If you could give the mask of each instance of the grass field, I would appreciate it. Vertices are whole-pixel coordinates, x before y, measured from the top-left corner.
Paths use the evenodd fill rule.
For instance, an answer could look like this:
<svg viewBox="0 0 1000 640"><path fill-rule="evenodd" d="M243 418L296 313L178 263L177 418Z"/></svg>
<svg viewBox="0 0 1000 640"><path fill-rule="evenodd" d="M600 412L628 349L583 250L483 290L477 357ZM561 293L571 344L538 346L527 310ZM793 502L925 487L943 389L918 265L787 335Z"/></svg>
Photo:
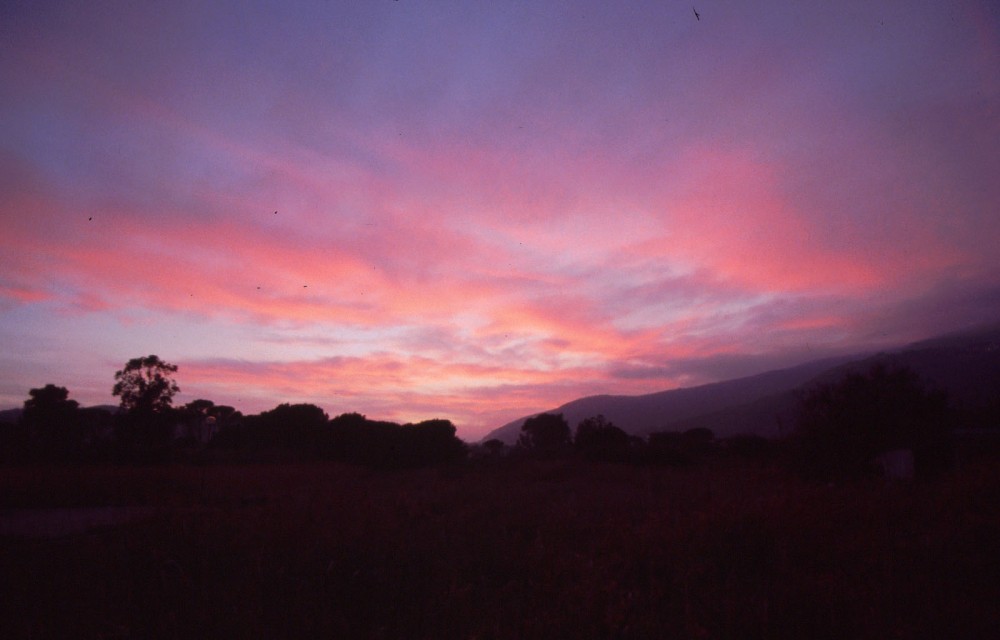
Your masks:
<svg viewBox="0 0 1000 640"><path fill-rule="evenodd" d="M22 535L0 537L0 628L6 638L562 638L838 638L995 637L1000 621L1000 470L987 462L927 483L862 482L835 486L806 484L775 468L732 460L714 460L691 469L640 468L567 461L517 463L455 469L384 472L334 465L187 466L135 468L7 468L0 471L0 518L43 508L146 507L136 519L58 537Z"/></svg>

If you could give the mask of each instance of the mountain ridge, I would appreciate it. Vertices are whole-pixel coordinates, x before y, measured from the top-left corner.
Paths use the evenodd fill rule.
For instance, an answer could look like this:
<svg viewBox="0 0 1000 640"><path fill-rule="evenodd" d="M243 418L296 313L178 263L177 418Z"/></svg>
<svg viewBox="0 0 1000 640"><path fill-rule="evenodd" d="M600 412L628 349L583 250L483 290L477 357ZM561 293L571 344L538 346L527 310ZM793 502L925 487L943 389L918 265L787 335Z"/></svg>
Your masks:
<svg viewBox="0 0 1000 640"><path fill-rule="evenodd" d="M724 381L633 396L604 394L579 398L542 413L562 413L573 430L582 419L600 414L632 435L645 436L657 431L680 431L700 427L709 428L719 437L748 434L772 437L786 435L793 430L799 395L812 386L835 381L852 372L863 371L880 362L914 369L928 386L946 391L956 407L985 406L1000 396L1000 322L933 337L881 352L862 352L846 356L827 358ZM488 433L482 440L497 439L514 445L524 421L537 413L512 421Z"/></svg>

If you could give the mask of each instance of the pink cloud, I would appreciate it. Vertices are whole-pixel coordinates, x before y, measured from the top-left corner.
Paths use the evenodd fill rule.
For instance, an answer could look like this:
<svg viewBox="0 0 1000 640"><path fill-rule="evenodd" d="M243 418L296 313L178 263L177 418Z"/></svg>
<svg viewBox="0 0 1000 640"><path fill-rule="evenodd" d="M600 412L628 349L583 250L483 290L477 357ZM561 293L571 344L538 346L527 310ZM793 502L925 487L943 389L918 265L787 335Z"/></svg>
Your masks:
<svg viewBox="0 0 1000 640"><path fill-rule="evenodd" d="M185 3L152 14L141 6L18 13L0 76L13 89L1 109L6 135L0 154L0 187L6 196L0 247L1 336L21 335L21 324L55 326L86 343L80 319L113 336L128 321L142 323L158 346L203 327L247 339L192 358L208 341L178 343L195 389L247 397L258 410L289 398L344 398L345 408L404 420L441 409L468 426L545 408L584 393L654 391L817 351L825 353L949 324L937 303L953 302L963 320L988 314L996 258L996 71L995 16L973 4L897 11L878 25L869 10L719 6L700 23L661 4L627 11L587 1L576 11L491 9L427 14L421 7L318 5L306 20L295 11L241 10L239 24L219 31L229 12Z"/></svg>
<svg viewBox="0 0 1000 640"><path fill-rule="evenodd" d="M10 285L0 284L0 298L9 302L16 303L32 303L39 302L51 299L52 295L46 292L31 288L22 287L15 285Z"/></svg>

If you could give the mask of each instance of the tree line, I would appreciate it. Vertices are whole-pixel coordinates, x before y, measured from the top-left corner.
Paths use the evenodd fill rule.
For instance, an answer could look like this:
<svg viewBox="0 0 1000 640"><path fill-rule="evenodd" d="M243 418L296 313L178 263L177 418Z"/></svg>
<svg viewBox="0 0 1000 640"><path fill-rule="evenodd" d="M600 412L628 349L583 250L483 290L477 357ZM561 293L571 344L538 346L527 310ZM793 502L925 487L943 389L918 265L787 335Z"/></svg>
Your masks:
<svg viewBox="0 0 1000 640"><path fill-rule="evenodd" d="M647 465L686 466L698 463L710 455L724 450L745 455L763 454L768 447L766 439L758 436L742 435L719 441L711 430L706 428L694 428L683 431L666 431L654 432L645 437L630 434L600 414L584 418L573 431L562 413L544 413L528 418L522 426L517 442L510 448L497 438L483 443L484 456L491 458L510 457L548 460L577 458L593 462Z"/></svg>
<svg viewBox="0 0 1000 640"><path fill-rule="evenodd" d="M827 482L889 473L886 461L891 456L906 461L909 477L934 477L953 465L954 431L958 416L944 392L927 387L912 369L878 363L863 371L848 372L836 380L814 384L799 390L795 428L790 435L774 440L752 435L739 435L718 441L709 428L654 432L643 438L631 435L600 415L581 420L574 433L561 413L544 413L525 420L515 447L507 447L497 439L484 444L492 457L507 455L551 459L579 456L592 461L678 466L694 465L716 454L731 454L782 465L809 479Z"/></svg>
<svg viewBox="0 0 1000 640"><path fill-rule="evenodd" d="M450 421L438 419L403 425L384 421L374 421L354 412L330 419L320 407L310 404L283 404L257 415L244 415L234 408L201 398L175 408L172 401L180 389L174 377L179 368L152 355L130 360L114 375L113 395L121 399L115 412L100 408L81 409L66 388L51 384L30 390L17 423L0 427L0 460L11 463L159 463L182 460L216 459L223 460L332 460L386 468L406 468L450 464L466 458L466 446Z"/></svg>
<svg viewBox="0 0 1000 640"><path fill-rule="evenodd" d="M327 460L385 468L407 468L453 464L467 459L494 460L510 458L554 459L574 457L596 462L685 466L722 451L758 458L781 457L804 475L822 480L859 476L874 472L879 454L900 449L911 451L919 472L928 476L947 467L953 415L945 394L926 388L912 370L877 365L864 372L849 373L837 381L812 386L801 392L795 432L781 442L754 436L739 436L718 442L709 429L697 428L682 432L657 432L643 438L631 434L599 415L582 420L573 432L562 414L542 413L526 420L513 448L496 439L471 447L458 438L452 422L439 419L410 424L371 420L359 413L345 413L331 419L320 407L310 404L284 404L255 415L244 415L232 407L201 399L174 408L172 399L180 390L174 378L178 367L152 355L130 360L114 375L113 395L121 399L116 411L80 408L65 388L50 384L30 390L18 423L0 428L0 460L7 462L92 462L153 463L187 459L252 460Z"/></svg>

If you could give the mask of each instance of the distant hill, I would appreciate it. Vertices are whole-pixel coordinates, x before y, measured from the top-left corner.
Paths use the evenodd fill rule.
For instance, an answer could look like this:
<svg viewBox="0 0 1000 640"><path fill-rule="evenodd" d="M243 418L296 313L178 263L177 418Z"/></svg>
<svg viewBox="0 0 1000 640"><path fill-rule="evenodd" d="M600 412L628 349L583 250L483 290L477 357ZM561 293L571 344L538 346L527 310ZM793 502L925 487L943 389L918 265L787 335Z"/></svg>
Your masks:
<svg viewBox="0 0 1000 640"><path fill-rule="evenodd" d="M954 404L964 407L984 406L1000 398L1000 324L925 340L894 351L821 360L747 377L716 383L637 396L598 395L577 399L547 412L563 413L573 430L582 419L600 414L631 434L642 436L658 431L681 431L698 427L710 428L719 438L740 434L756 434L771 438L789 432L793 429L799 394L812 385L838 380L851 371L865 371L879 361L913 368L928 385L947 391ZM483 440L497 438L511 445L516 441L525 420L532 416L525 416L490 432Z"/></svg>
<svg viewBox="0 0 1000 640"><path fill-rule="evenodd" d="M582 419L599 414L631 434L642 435L657 431L675 430L680 423L695 423L705 419L712 423L717 436L727 435L727 431L740 432L760 432L760 425L736 425L734 429L726 429L729 413L738 408L737 414L744 418L750 406L772 397L791 392L805 381L848 361L848 359L825 359L792 367L727 381L636 396L612 395L591 396L572 401L547 412L563 414L573 429ZM497 438L509 444L515 443L524 421L531 416L524 416L489 433L485 439ZM769 414L766 401L756 413L761 414L769 425L774 422L773 415Z"/></svg>

